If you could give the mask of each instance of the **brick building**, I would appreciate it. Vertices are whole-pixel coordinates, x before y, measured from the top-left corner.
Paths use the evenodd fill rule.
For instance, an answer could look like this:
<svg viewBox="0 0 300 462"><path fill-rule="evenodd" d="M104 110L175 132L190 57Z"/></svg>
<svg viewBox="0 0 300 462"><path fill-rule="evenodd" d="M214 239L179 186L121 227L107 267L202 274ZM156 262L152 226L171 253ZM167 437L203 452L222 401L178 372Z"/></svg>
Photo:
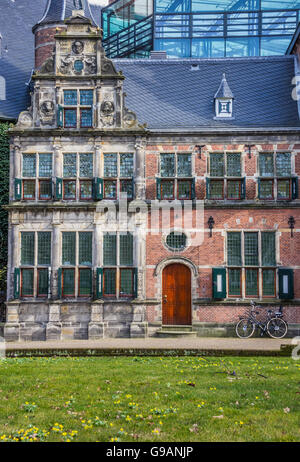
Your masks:
<svg viewBox="0 0 300 462"><path fill-rule="evenodd" d="M63 2L52 0L48 4L42 20L34 27L36 64L32 79L32 105L19 115L18 123L11 131L11 152L7 318L5 336L7 340L20 340L117 337L143 337L149 335L167 335L165 328L175 327L176 331L192 329L200 335L228 335L237 319L253 299L263 304L275 307L283 303L292 336L300 330L300 244L298 182L300 167L299 116L293 81L297 71L297 57L291 56L258 58L190 59L109 60L105 56L101 43L101 34L88 10L69 10L74 2L67 2L67 10L59 9Z"/></svg>

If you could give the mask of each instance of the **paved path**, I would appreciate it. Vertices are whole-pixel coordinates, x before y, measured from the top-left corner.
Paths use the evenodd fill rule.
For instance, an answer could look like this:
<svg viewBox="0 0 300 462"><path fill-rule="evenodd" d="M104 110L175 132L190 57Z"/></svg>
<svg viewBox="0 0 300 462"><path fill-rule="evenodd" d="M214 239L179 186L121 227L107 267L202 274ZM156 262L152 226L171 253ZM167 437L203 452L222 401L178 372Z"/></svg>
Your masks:
<svg viewBox="0 0 300 462"><path fill-rule="evenodd" d="M199 337L197 338L187 338L173 339L157 338L135 339L108 338L95 341L85 340L44 341L28 342L10 342L6 344L7 350L21 350L71 349L126 349L186 349L209 350L224 350L249 351L253 350L258 351L279 351L281 346L291 344L291 339L284 339L280 340L265 338L258 338L241 340L237 338L205 338Z"/></svg>

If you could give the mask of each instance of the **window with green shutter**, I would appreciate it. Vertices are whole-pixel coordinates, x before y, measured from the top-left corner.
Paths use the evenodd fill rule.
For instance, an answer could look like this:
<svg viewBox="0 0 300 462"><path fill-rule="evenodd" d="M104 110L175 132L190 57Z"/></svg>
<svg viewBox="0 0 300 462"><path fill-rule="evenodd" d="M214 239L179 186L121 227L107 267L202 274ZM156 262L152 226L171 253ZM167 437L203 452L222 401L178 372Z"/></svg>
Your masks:
<svg viewBox="0 0 300 462"><path fill-rule="evenodd" d="M91 232L79 232L79 264L82 265L91 265L92 263L92 241L93 233Z"/></svg>
<svg viewBox="0 0 300 462"><path fill-rule="evenodd" d="M35 238L35 233L33 232L22 232L21 235L21 264L24 265L34 265L34 260Z"/></svg>
<svg viewBox="0 0 300 462"><path fill-rule="evenodd" d="M62 296L65 297L71 297L75 296L75 269L71 268L73 269L63 269L62 272Z"/></svg>
<svg viewBox="0 0 300 462"><path fill-rule="evenodd" d="M104 266L115 265L117 264L116 255L116 246L117 238L116 234L110 233L105 233L103 236L103 262Z"/></svg>
<svg viewBox="0 0 300 462"><path fill-rule="evenodd" d="M213 153L215 154L210 154L210 176L213 177L220 177L224 176L224 154L220 153Z"/></svg>
<svg viewBox="0 0 300 462"><path fill-rule="evenodd" d="M87 297L92 295L92 270L89 268L80 268L79 271L79 290L78 295Z"/></svg>
<svg viewBox="0 0 300 462"><path fill-rule="evenodd" d="M234 269L230 268L229 270L228 268L228 295L231 296L240 296L241 294L241 270L239 269Z"/></svg>
<svg viewBox="0 0 300 462"><path fill-rule="evenodd" d="M275 295L275 270L271 269L263 269L262 272L262 280L263 292L263 296L267 296L274 297Z"/></svg>
<svg viewBox="0 0 300 462"><path fill-rule="evenodd" d="M262 153L260 154L259 155L259 164L260 176L265 177L273 177L274 175L274 158L273 153Z"/></svg>
<svg viewBox="0 0 300 462"><path fill-rule="evenodd" d="M23 177L35 177L36 175L36 155L34 154L23 154L23 171L22 173Z"/></svg>
<svg viewBox="0 0 300 462"><path fill-rule="evenodd" d="M245 271L245 292L246 296L258 296L258 270L256 269L248 269L248 267Z"/></svg>
<svg viewBox="0 0 300 462"><path fill-rule="evenodd" d="M120 296L132 296L133 294L133 270L131 269L121 269L120 272Z"/></svg>
<svg viewBox="0 0 300 462"><path fill-rule="evenodd" d="M228 232L227 235L227 255L228 265L241 265L241 233L239 232Z"/></svg>
<svg viewBox="0 0 300 462"><path fill-rule="evenodd" d="M245 232L244 235L244 251L245 265L257 265L259 264L258 257L258 233L254 232Z"/></svg>
<svg viewBox="0 0 300 462"><path fill-rule="evenodd" d="M105 296L115 296L116 294L116 269L110 268L105 268L103 272L104 281L103 294Z"/></svg>
<svg viewBox="0 0 300 462"><path fill-rule="evenodd" d="M65 265L75 265L76 259L76 233L74 232L63 232L62 235L62 264Z"/></svg>
<svg viewBox="0 0 300 462"><path fill-rule="evenodd" d="M47 268L41 268L43 269L38 269L37 294L38 297L48 297L49 283L49 269Z"/></svg>
<svg viewBox="0 0 300 462"><path fill-rule="evenodd" d="M174 177L175 175L175 155L170 153L165 153L167 154L161 154L160 157L160 171L161 177Z"/></svg>
<svg viewBox="0 0 300 462"><path fill-rule="evenodd" d="M51 232L38 232L38 264L41 265L50 265L51 263Z"/></svg>
<svg viewBox="0 0 300 462"><path fill-rule="evenodd" d="M227 170L226 172L227 176L233 177L237 177L241 176L241 157L240 153L228 153L227 156Z"/></svg>
<svg viewBox="0 0 300 462"><path fill-rule="evenodd" d="M133 263L133 236L130 232L126 234L120 234L120 265L132 265Z"/></svg>
<svg viewBox="0 0 300 462"><path fill-rule="evenodd" d="M22 269L21 272L21 296L24 297L32 297L34 294L34 269Z"/></svg>
<svg viewBox="0 0 300 462"><path fill-rule="evenodd" d="M262 266L275 266L276 264L275 238L275 232L262 232L261 235L261 250Z"/></svg>

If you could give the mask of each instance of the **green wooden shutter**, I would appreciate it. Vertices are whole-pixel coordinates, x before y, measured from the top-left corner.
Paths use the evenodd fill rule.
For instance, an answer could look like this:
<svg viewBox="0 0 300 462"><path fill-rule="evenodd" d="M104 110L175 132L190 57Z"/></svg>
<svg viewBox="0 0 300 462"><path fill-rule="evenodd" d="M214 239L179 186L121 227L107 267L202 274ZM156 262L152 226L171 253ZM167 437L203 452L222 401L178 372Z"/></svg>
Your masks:
<svg viewBox="0 0 300 462"><path fill-rule="evenodd" d="M97 268L96 271L96 298L98 299L102 297L103 295L103 269L101 268Z"/></svg>
<svg viewBox="0 0 300 462"><path fill-rule="evenodd" d="M260 198L260 178L258 178L257 181L257 197Z"/></svg>
<svg viewBox="0 0 300 462"><path fill-rule="evenodd" d="M156 180L156 198L159 200L161 200L161 180L162 179L158 178Z"/></svg>
<svg viewBox="0 0 300 462"><path fill-rule="evenodd" d="M241 199L245 199L246 195L246 177L244 177L241 181Z"/></svg>
<svg viewBox="0 0 300 462"><path fill-rule="evenodd" d="M132 198L130 199L134 200L135 196L135 182L133 177L132 180Z"/></svg>
<svg viewBox="0 0 300 462"><path fill-rule="evenodd" d="M55 194L56 200L61 200L62 198L62 179L60 178L56 178L56 187Z"/></svg>
<svg viewBox="0 0 300 462"><path fill-rule="evenodd" d="M103 179L99 178L94 178L93 185L93 196L94 200L98 201L103 199Z"/></svg>
<svg viewBox="0 0 300 462"><path fill-rule="evenodd" d="M57 126L59 127L63 127L63 107L60 105L58 105L57 112Z"/></svg>
<svg viewBox="0 0 300 462"><path fill-rule="evenodd" d="M222 299L226 298L226 269L224 268L213 268L212 271L213 291L213 298L216 299Z"/></svg>
<svg viewBox="0 0 300 462"><path fill-rule="evenodd" d="M210 199L210 178L206 178L206 199Z"/></svg>
<svg viewBox="0 0 300 462"><path fill-rule="evenodd" d="M15 299L19 299L20 295L20 270L19 268L15 268L14 273L14 297Z"/></svg>
<svg viewBox="0 0 300 462"><path fill-rule="evenodd" d="M133 281L133 292L134 298L137 298L138 290L138 268L134 268Z"/></svg>
<svg viewBox="0 0 300 462"><path fill-rule="evenodd" d="M298 198L298 177L294 177L293 179L292 177L292 200L293 200Z"/></svg>
<svg viewBox="0 0 300 462"><path fill-rule="evenodd" d="M196 198L195 187L195 178L192 179L191 190L191 198L192 200Z"/></svg>
<svg viewBox="0 0 300 462"><path fill-rule="evenodd" d="M293 269L285 268L279 268L278 270L279 286L279 298L282 299L293 299L294 297L294 280Z"/></svg>
<svg viewBox="0 0 300 462"><path fill-rule="evenodd" d="M20 179L15 178L15 200L21 200L22 194L22 180Z"/></svg>
<svg viewBox="0 0 300 462"><path fill-rule="evenodd" d="M63 269L59 268L57 274L57 288L58 298L61 299L62 295L62 270Z"/></svg>

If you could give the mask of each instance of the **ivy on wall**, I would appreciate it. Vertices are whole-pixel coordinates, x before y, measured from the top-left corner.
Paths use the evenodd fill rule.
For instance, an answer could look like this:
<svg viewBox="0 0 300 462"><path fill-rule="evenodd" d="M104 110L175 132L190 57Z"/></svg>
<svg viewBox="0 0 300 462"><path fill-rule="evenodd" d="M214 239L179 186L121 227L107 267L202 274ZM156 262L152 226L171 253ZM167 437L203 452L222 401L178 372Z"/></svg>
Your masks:
<svg viewBox="0 0 300 462"><path fill-rule="evenodd" d="M8 222L8 215L6 210L2 206L9 203L9 138L8 129L13 125L5 122L0 122L0 323L3 319L4 307L4 303L6 296L6 284L7 262L7 244Z"/></svg>

